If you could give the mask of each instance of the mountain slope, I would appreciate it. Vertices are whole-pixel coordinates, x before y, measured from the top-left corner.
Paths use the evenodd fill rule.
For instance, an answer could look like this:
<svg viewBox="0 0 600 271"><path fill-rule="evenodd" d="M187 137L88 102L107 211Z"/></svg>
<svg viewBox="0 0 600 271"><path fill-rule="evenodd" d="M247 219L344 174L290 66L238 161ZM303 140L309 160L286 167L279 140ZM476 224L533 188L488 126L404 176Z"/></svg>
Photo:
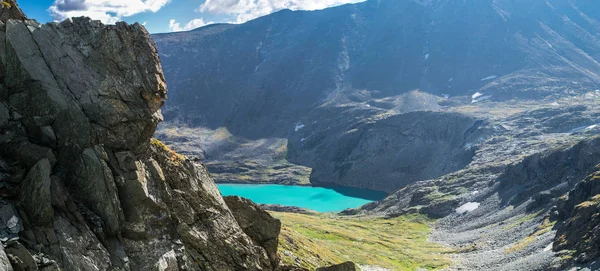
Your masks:
<svg viewBox="0 0 600 271"><path fill-rule="evenodd" d="M310 12L285 10L241 25L214 25L187 32L154 35L171 89L166 115L167 120L179 119L196 126L215 128L225 126L235 135L248 138L283 137L291 131L299 118L321 105L337 105L349 100L381 99L417 89L439 95L446 94L452 96L470 95L478 91L493 99L534 98L572 93L598 88L600 84L600 22L600 11L593 0L565 1L465 0L404 1L372 0L363 3Z"/></svg>

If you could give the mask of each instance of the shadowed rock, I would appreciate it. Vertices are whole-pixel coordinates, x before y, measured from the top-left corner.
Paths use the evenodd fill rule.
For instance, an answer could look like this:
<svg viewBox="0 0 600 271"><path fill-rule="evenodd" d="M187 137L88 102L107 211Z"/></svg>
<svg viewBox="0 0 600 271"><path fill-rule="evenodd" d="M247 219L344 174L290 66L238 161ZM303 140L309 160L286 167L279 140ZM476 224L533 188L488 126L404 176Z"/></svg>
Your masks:
<svg viewBox="0 0 600 271"><path fill-rule="evenodd" d="M262 246L266 250L273 265L276 266L279 260L277 253L278 245L278 238L281 228L281 222L273 217L250 200L244 198L233 196L228 197L224 197L225 202L232 212L238 223L245 233L253 239L257 245Z"/></svg>
<svg viewBox="0 0 600 271"><path fill-rule="evenodd" d="M558 209L560 221L553 245L553 249L558 252L565 251L578 263L587 263L600 257L600 226L600 192L600 166L595 168L597 171L589 176L583 181L577 184L574 189L569 192L567 196L563 197L558 204Z"/></svg>
<svg viewBox="0 0 600 271"><path fill-rule="evenodd" d="M344 263L327 267L318 268L317 271L354 271L358 270L356 266L353 262L346 262Z"/></svg>

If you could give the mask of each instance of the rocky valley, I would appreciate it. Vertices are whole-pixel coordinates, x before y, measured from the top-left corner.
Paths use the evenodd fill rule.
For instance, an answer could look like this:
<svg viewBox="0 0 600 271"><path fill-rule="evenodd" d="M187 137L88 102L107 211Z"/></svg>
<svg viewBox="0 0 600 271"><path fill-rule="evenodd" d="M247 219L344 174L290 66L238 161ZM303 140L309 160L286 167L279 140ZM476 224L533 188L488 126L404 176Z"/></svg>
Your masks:
<svg viewBox="0 0 600 271"><path fill-rule="evenodd" d="M314 11L283 10L242 24L213 24L190 31L150 35L141 23L107 25L83 16L43 25L26 17L14 0L9 0L0 11L0 270L215 270L331 271L447 270L600 270L600 225L600 6L593 0L522 0L373 0ZM385 199L337 213L322 213L292 206L260 205L241 197L223 197L216 183L344 187L385 192Z"/></svg>

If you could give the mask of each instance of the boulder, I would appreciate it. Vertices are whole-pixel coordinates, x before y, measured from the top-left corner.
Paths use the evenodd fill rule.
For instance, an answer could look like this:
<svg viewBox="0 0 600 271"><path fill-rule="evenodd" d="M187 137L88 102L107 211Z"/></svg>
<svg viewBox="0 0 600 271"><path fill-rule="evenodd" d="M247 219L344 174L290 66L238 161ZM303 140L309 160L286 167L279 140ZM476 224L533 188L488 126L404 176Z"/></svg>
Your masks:
<svg viewBox="0 0 600 271"><path fill-rule="evenodd" d="M277 219L273 218L270 214L262 209L258 205L247 199L235 196L223 197L227 205L232 212L236 220L245 233L252 238L255 243L265 249L274 267L278 264L279 260L277 253L278 247L278 238L281 228L281 222Z"/></svg>
<svg viewBox="0 0 600 271"><path fill-rule="evenodd" d="M32 167L21 185L21 192L20 199L23 204L23 208L25 211L30 222L34 226L49 227L52 225L52 221L54 214L51 203L51 189L50 191L51 181L50 176L52 169L51 165L48 159L42 159L37 164Z"/></svg>
<svg viewBox="0 0 600 271"><path fill-rule="evenodd" d="M344 263L327 267L318 268L317 271L354 271L359 270L353 262L346 262Z"/></svg>
<svg viewBox="0 0 600 271"><path fill-rule="evenodd" d="M38 267L36 261L25 247L21 243L17 242L13 242L7 246L5 250L9 260L12 266L15 271L37 271Z"/></svg>

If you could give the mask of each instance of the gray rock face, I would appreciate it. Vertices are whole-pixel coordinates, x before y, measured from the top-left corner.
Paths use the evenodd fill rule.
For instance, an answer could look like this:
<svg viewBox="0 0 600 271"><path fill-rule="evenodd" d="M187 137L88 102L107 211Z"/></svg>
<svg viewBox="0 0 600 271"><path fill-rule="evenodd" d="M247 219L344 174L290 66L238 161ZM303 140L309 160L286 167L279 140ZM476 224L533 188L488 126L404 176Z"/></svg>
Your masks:
<svg viewBox="0 0 600 271"><path fill-rule="evenodd" d="M278 244L278 239L281 228L281 222L271 216L257 205L248 199L237 197L225 197L224 200L232 212L236 220L245 233L253 239L255 243L265 249L273 265L278 266L279 258L277 254Z"/></svg>
<svg viewBox="0 0 600 271"><path fill-rule="evenodd" d="M562 263L563 265L573 264L572 260L585 264L599 257L600 253L599 247L600 243L600 229L598 226L600 222L599 214L600 212L600 165L595 172L576 185L574 189L569 192L566 197L561 198L558 204L558 211L560 219L556 236L553 245L553 249L558 252L565 251L571 261Z"/></svg>
<svg viewBox="0 0 600 271"><path fill-rule="evenodd" d="M7 246L5 250L9 260L12 266L13 270L18 271L34 271L38 270L37 264L34 258L24 246L18 242L14 242Z"/></svg>
<svg viewBox="0 0 600 271"><path fill-rule="evenodd" d="M0 39L0 179L2 186L0 213L0 241L7 245L5 258L0 252L0 266L7 266L9 260L14 270L271 270L275 268L263 247L256 245L237 223L205 168L196 166L151 137L162 117L160 109L166 97L166 87L156 48L147 31L140 24L128 25L124 23L108 26L86 18L76 18L59 23L41 25L34 21L25 20L15 2L13 8L0 10ZM271 253L276 250L276 244L269 247Z"/></svg>
<svg viewBox="0 0 600 271"><path fill-rule="evenodd" d="M313 168L311 179L312 183L331 185L340 185L372 189L392 193L410 183L435 178L460 169L469 164L476 150L468 145L483 122L464 115L452 113L414 112L390 117L379 121L366 119L357 123L353 119L347 120L340 119L324 120L319 123L305 127L314 134L302 141L295 136L290 142L288 156L290 161ZM304 135L304 131L298 133Z"/></svg>

